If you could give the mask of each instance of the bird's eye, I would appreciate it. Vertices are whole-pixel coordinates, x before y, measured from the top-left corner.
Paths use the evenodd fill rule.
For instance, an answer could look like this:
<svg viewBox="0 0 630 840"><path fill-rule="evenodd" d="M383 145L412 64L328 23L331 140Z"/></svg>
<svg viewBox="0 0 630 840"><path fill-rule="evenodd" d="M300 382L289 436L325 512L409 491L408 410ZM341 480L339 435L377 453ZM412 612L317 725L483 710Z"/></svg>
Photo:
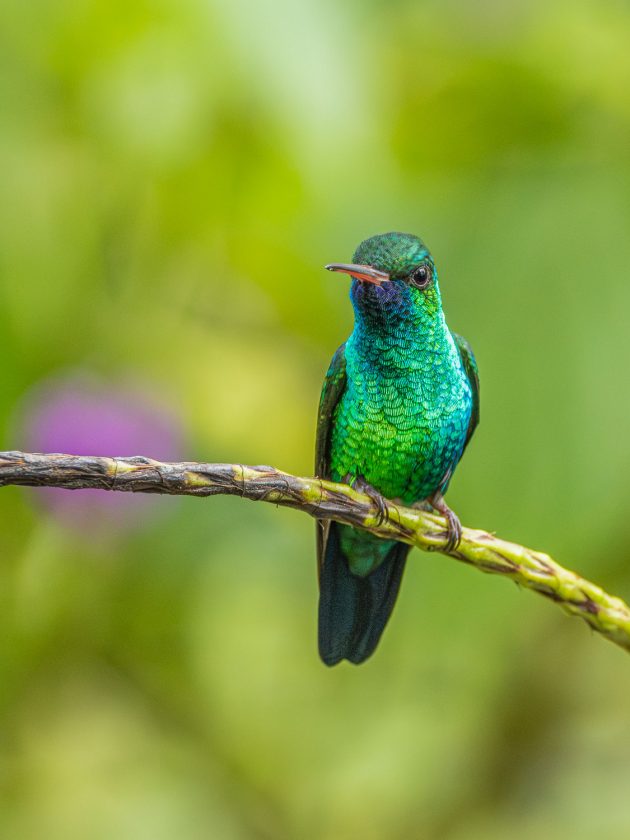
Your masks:
<svg viewBox="0 0 630 840"><path fill-rule="evenodd" d="M426 289L432 281L432 272L430 266L423 264L414 270L409 279L410 284L419 289Z"/></svg>

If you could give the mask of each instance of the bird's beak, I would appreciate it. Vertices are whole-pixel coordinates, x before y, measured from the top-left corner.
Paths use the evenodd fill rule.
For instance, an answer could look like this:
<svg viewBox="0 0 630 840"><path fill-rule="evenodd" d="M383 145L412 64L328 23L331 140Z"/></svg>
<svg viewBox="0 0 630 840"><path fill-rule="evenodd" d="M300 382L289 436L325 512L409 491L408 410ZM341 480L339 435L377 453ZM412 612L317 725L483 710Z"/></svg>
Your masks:
<svg viewBox="0 0 630 840"><path fill-rule="evenodd" d="M389 274L385 272L368 265L354 264L333 263L325 265L325 268L330 271L346 273L362 282L372 283L378 286L390 280Z"/></svg>

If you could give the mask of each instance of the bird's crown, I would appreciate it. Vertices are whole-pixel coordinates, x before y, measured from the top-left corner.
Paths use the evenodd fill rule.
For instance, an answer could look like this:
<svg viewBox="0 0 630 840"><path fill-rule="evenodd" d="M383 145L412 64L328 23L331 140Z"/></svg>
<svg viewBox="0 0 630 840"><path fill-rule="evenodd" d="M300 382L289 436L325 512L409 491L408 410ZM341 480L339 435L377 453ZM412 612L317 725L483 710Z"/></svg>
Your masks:
<svg viewBox="0 0 630 840"><path fill-rule="evenodd" d="M373 236L360 243L356 250L352 259L353 263L369 265L389 273L392 278L400 278L408 276L418 264L428 259L432 261L430 253L421 239L413 234L397 232L389 232Z"/></svg>

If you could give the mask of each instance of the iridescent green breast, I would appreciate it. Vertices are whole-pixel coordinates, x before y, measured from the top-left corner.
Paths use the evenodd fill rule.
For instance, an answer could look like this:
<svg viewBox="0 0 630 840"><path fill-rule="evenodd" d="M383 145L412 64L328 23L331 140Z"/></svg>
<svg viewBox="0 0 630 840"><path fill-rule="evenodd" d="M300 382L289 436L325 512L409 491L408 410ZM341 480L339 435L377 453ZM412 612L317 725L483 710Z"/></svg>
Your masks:
<svg viewBox="0 0 630 840"><path fill-rule="evenodd" d="M471 390L456 347L449 334L442 346L424 349L401 366L395 365L395 357L401 354L399 346L373 348L367 353L350 338L346 346L346 364L347 386L334 415L331 439L331 469L334 480L360 476L386 497L400 499L407 505L426 498L441 487L446 475L452 470L461 456L471 413ZM404 356L412 349L407 347Z"/></svg>

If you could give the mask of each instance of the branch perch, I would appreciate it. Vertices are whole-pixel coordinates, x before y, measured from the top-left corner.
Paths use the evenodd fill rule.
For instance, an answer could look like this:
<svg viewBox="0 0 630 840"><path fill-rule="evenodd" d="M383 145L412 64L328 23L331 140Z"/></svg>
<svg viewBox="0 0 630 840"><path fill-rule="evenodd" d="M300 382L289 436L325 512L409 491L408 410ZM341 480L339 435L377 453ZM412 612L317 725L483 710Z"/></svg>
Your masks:
<svg viewBox="0 0 630 840"><path fill-rule="evenodd" d="M569 614L581 617L591 628L624 649L630 652L630 609L624 601L608 594L599 587L558 564L545 554L501 539L485 531L465 528L457 551L446 552L446 521L438 515L388 503L388 517L381 523L378 509L370 498L346 485L310 478L300 478L267 466L247 466L234 464L164 463L140 456L120 458L14 452L0 452L0 485L46 486L70 489L88 489L198 496L233 495L302 510L315 518L330 519L366 530L380 538L394 539L431 551L441 552L485 572L503 576L556 602Z"/></svg>

